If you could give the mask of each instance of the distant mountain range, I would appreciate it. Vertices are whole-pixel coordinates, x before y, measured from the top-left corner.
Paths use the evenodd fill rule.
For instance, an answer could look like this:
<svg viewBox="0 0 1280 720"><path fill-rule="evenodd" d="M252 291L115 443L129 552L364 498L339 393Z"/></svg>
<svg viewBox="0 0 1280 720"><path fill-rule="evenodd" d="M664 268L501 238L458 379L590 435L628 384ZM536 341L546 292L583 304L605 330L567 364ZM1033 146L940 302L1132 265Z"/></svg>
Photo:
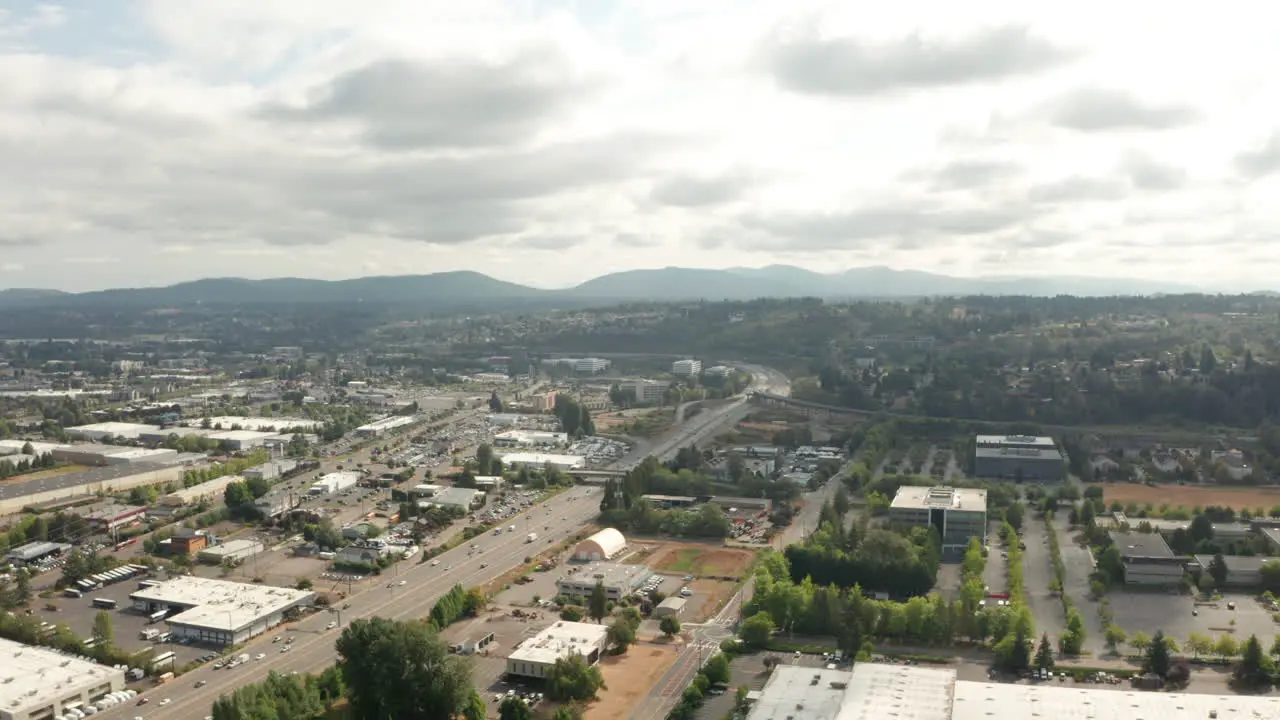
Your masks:
<svg viewBox="0 0 1280 720"><path fill-rule="evenodd" d="M293 278L254 280L238 278L212 278L153 288L126 288L76 293L39 289L0 289L0 307L64 306L69 307L168 307L197 304L295 304L334 303L419 304L442 307L519 301L564 302L674 300L742 300L766 297L883 298L980 295L1091 296L1168 294L1203 291L1191 285L1128 279L1074 277L1024 278L961 278L918 271L869 266L826 275L791 266L776 265L763 268L695 269L674 267L626 271L604 275L570 288L550 290L533 288L468 271L416 275L367 277L335 281Z"/></svg>

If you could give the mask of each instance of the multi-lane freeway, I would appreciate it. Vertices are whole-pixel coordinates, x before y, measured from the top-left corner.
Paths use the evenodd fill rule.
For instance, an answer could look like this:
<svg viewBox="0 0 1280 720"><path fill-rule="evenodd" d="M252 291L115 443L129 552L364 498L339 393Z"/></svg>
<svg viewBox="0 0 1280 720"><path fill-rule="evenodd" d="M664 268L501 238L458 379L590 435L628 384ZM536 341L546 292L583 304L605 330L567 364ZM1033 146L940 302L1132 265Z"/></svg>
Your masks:
<svg viewBox="0 0 1280 720"><path fill-rule="evenodd" d="M319 613L276 631L296 638L289 652L279 653L280 645L272 645L270 635L259 637L242 651L251 655L266 653L266 658L234 669L215 670L209 664L144 693L153 702L146 706L125 705L97 714L105 720L140 716L150 720L190 720L207 716L216 697L264 677L267 671L317 673L336 661L334 644L341 629L325 630L327 624L338 619L337 613ZM471 555L468 543L438 556L439 565L401 562L392 589L378 585L350 597L340 615L343 627L354 619L378 616L402 621L426 617L436 600L457 583L467 588L495 580L534 553L522 532L480 536L473 541L481 552ZM581 529L599 514L599 488L577 487L534 507L509 521L522 529L526 523L539 527L538 549L560 542ZM161 708L157 703L165 697L172 702ZM198 681L208 684L196 689ZM394 584L406 580L406 586Z"/></svg>

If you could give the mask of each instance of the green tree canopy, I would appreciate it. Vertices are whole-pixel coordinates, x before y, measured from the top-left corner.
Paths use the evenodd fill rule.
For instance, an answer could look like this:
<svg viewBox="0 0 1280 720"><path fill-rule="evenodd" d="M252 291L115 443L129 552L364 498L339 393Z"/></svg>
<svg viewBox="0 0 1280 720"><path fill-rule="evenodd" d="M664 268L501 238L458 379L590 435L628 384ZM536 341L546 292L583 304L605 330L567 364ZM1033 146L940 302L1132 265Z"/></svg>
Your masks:
<svg viewBox="0 0 1280 720"><path fill-rule="evenodd" d="M463 713L468 706L472 690L470 665L463 658L450 654L447 646L426 621L399 622L376 617L352 621L337 640L338 662L354 715L363 718L443 718Z"/></svg>

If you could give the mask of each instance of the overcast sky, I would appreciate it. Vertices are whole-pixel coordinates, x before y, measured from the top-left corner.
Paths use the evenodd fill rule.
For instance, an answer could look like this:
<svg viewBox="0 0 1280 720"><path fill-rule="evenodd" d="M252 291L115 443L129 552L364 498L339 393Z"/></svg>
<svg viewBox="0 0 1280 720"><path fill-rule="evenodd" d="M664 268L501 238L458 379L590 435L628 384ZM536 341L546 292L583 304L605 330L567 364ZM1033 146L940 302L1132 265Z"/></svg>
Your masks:
<svg viewBox="0 0 1280 720"><path fill-rule="evenodd" d="M905 1L878 4L737 0L80 0L58 4L8 0L0 4L0 287L92 288L155 285L210 276L335 278L470 269L539 287L562 287L614 270L672 265L706 267L788 264L824 271L876 264L962 275L1089 274L1171 280L1227 290L1278 289L1280 205L1280 51L1272 13L1256 3Z"/></svg>

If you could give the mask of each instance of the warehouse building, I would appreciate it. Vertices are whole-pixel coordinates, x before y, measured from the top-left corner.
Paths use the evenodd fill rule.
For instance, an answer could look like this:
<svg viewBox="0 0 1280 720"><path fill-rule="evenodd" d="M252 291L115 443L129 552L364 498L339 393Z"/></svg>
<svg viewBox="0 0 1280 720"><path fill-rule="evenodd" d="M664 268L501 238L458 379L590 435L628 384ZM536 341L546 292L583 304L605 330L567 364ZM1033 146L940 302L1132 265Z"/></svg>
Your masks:
<svg viewBox="0 0 1280 720"><path fill-rule="evenodd" d="M280 458L245 470L241 473L247 479L258 479L273 482L298 468L298 461L290 458Z"/></svg>
<svg viewBox="0 0 1280 720"><path fill-rule="evenodd" d="M50 720L87 707L110 693L121 691L125 686L125 674L123 668L112 668L46 648L27 645L0 638L0 720Z"/></svg>
<svg viewBox="0 0 1280 720"><path fill-rule="evenodd" d="M145 519L147 508L145 507L111 504L90 513L84 516L92 528L98 532L107 533L119 528L135 524Z"/></svg>
<svg viewBox="0 0 1280 720"><path fill-rule="evenodd" d="M70 551L74 547L68 544L44 541L34 541L9 550L5 554L5 559L16 565L26 565L36 563L46 558L58 556Z"/></svg>
<svg viewBox="0 0 1280 720"><path fill-rule="evenodd" d="M202 501L220 501L224 496L225 489L229 484L246 480L242 475L227 475L187 488L178 489L171 493L167 493L158 499L158 504L169 507L181 507L198 504Z"/></svg>
<svg viewBox="0 0 1280 720"><path fill-rule="evenodd" d="M454 487L448 487L437 491L429 497L419 502L419 505L450 507L456 507L468 512L477 506L483 499L484 493L478 489Z"/></svg>
<svg viewBox="0 0 1280 720"><path fill-rule="evenodd" d="M348 471L338 471L323 475L312 484L307 492L309 496L322 496L335 494L357 486L361 477L360 472Z"/></svg>
<svg viewBox="0 0 1280 720"><path fill-rule="evenodd" d="M81 444L61 447L52 451L52 455L55 460L71 464L97 467L144 462L164 462L173 460L179 454L176 450L164 448L153 449L125 446L90 444Z"/></svg>
<svg viewBox="0 0 1280 720"><path fill-rule="evenodd" d="M493 447L508 448L528 448L541 447L545 448L562 447L568 445L568 435L564 433L539 431L509 430L494 435L492 441Z"/></svg>
<svg viewBox="0 0 1280 720"><path fill-rule="evenodd" d="M1044 482L1061 481L1065 474L1065 462L1053 439L1048 437L979 435L975 440L975 452L974 473L979 478Z"/></svg>
<svg viewBox="0 0 1280 720"><path fill-rule="evenodd" d="M223 448L233 451L241 451L264 447L270 444L288 443L290 436L284 436L274 433L249 430L229 430L210 433L203 437L218 442Z"/></svg>
<svg viewBox="0 0 1280 720"><path fill-rule="evenodd" d="M626 540L622 533L615 528L604 528L579 543L574 550L573 559L579 561L598 561L611 559L623 551L626 546Z"/></svg>
<svg viewBox="0 0 1280 720"><path fill-rule="evenodd" d="M428 498L433 496L438 492L446 488L445 486L425 483L413 486L408 493L412 496L420 498Z"/></svg>
<svg viewBox="0 0 1280 720"><path fill-rule="evenodd" d="M503 454L499 456L508 469L517 469L521 467L527 467L534 470L541 469L545 466L549 465L561 471L566 471L585 467L585 459L580 456L516 452Z"/></svg>
<svg viewBox="0 0 1280 720"><path fill-rule="evenodd" d="M19 439L5 439L0 441L0 457L23 454L24 447L30 449L32 456L40 456L62 448L70 447L69 445Z"/></svg>
<svg viewBox="0 0 1280 720"><path fill-rule="evenodd" d="M595 664L604 653L608 628L606 624L600 624L559 621L533 637L519 643L508 657L506 668L507 674L515 676L545 679L556 661L576 654L582 656L590 666Z"/></svg>
<svg viewBox="0 0 1280 720"><path fill-rule="evenodd" d="M130 594L134 609L147 614L163 610L175 613L166 620L174 638L190 638L194 641L219 645L240 644L279 625L287 611L313 603L316 596L314 592L269 586L187 576L180 576Z"/></svg>
<svg viewBox="0 0 1280 720"><path fill-rule="evenodd" d="M76 439L96 442L112 438L124 438L130 440L138 440L141 434L157 431L157 427L153 425L119 422L104 422L66 428L65 431L69 437Z"/></svg>
<svg viewBox="0 0 1280 720"><path fill-rule="evenodd" d="M567 574L556 580L557 593L577 598L588 598L597 584L603 585L607 597L615 602L630 594L640 587L655 574L646 566L602 562L597 562L574 568Z"/></svg>
<svg viewBox="0 0 1280 720"><path fill-rule="evenodd" d="M1264 562L1275 559L1264 556L1250 556L1224 555L1222 559L1228 571L1223 586L1247 588L1258 587L1262 582L1262 576L1261 572ZM1193 555L1194 562L1203 571L1208 573L1214 559L1213 555Z"/></svg>
<svg viewBox="0 0 1280 720"><path fill-rule="evenodd" d="M209 546L199 552L197 556L200 562L216 565L236 565L261 553L265 548L262 543L254 540L241 539L231 540L220 544Z"/></svg>
<svg viewBox="0 0 1280 720"><path fill-rule="evenodd" d="M943 553L963 553L971 538L985 539L987 532L987 491L980 489L940 487L903 486L898 490L890 507L889 516L890 523L913 527L935 527L941 536Z"/></svg>
<svg viewBox="0 0 1280 720"><path fill-rule="evenodd" d="M1114 531L1109 534L1112 541L1120 552L1124 570L1124 581L1126 585L1156 586L1170 586L1179 584L1185 572L1186 559L1177 557L1162 536L1157 533L1147 533Z"/></svg>
<svg viewBox="0 0 1280 720"><path fill-rule="evenodd" d="M366 437L377 437L382 435L389 431L412 424L418 420L415 416L393 416L379 420L356 428L355 432L357 436Z"/></svg>

